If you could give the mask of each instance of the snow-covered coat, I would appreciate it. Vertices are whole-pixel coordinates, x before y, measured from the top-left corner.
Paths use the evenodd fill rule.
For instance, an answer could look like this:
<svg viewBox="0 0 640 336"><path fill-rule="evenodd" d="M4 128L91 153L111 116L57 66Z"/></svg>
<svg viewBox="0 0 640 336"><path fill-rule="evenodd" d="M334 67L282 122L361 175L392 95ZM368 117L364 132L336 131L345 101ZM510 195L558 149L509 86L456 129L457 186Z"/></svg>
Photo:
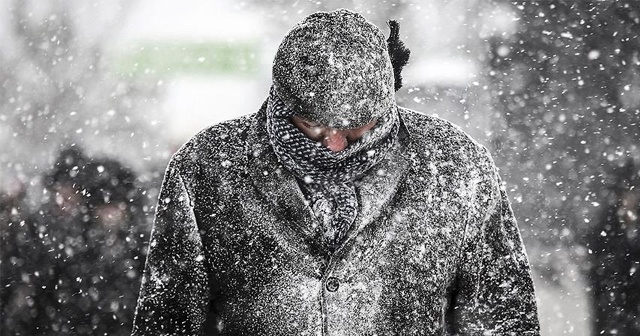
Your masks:
<svg viewBox="0 0 640 336"><path fill-rule="evenodd" d="M168 167L160 196L134 327L135 335L539 335L534 292L527 257L504 189L488 152L460 130L446 121L401 108L400 150L389 156L362 178L358 186L359 214L341 246L331 255L323 247L321 230L293 175L280 165L267 139L264 107L257 113L213 126L199 133L177 152Z"/></svg>

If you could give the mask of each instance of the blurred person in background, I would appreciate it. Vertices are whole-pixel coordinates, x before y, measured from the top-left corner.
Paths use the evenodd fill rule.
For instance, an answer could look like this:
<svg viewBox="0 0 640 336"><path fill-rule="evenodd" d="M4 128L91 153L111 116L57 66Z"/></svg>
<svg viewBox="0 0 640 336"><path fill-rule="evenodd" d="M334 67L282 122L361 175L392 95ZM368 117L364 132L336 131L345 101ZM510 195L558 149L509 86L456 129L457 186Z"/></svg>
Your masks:
<svg viewBox="0 0 640 336"><path fill-rule="evenodd" d="M91 281L94 285L93 289L98 296L92 305L94 310L92 335L100 334L111 335L128 335L131 331L136 301L138 296L140 281L144 262L142 233L148 231L143 206L143 196L136 182L136 175L117 161L111 159L93 160L87 167L92 177L88 186L89 208L91 219L85 229L85 235L89 247L88 258L96 261L91 272Z"/></svg>
<svg viewBox="0 0 640 336"><path fill-rule="evenodd" d="M24 335L124 335L130 332L142 268L143 248L139 233L145 229L142 194L136 183L136 175L116 160L87 157L78 147L70 147L61 152L52 170L44 176L44 197L42 206L29 220L32 250L28 263L34 268L33 277L35 288L32 299L35 312L29 316L29 331Z"/></svg>
<svg viewBox="0 0 640 336"><path fill-rule="evenodd" d="M75 145L61 151L52 169L43 176L43 197L41 206L31 218L31 226L35 228L37 253L34 259L37 269L36 273L37 291L34 299L38 312L32 326L38 331L33 334L42 335L70 334L78 330L75 320L69 316L79 306L75 301L83 295L71 289L78 283L75 277L69 279L80 267L87 273L93 262L84 259L88 248L83 232L85 224L90 218L86 201L86 192L87 176L85 168L90 159Z"/></svg>
<svg viewBox="0 0 640 336"><path fill-rule="evenodd" d="M588 238L588 246L591 251L591 267L589 275L592 295L593 335L614 335L625 336L640 335L640 177L640 167L631 159L626 165L615 170L614 174L615 182L607 191L608 204L604 207L601 217L594 226L594 230Z"/></svg>
<svg viewBox="0 0 640 336"><path fill-rule="evenodd" d="M527 259L513 213L494 164L487 150L450 123L396 106L394 94L401 86L400 72L410 54L399 40L398 23L390 20L391 34L386 42L383 32L357 13L346 10L313 13L289 31L278 49L273 66L273 87L259 112L207 128L187 142L174 156L167 169L160 195L132 335L476 335L539 335L534 289Z"/></svg>

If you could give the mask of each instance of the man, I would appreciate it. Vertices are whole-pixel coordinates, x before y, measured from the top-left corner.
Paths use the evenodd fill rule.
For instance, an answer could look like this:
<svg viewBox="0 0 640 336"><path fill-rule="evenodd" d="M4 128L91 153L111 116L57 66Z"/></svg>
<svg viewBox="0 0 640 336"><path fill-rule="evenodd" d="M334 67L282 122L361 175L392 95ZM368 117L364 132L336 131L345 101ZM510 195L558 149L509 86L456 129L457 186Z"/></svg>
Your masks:
<svg viewBox="0 0 640 336"><path fill-rule="evenodd" d="M137 177L132 171L116 160L88 157L76 145L63 150L50 171L42 177L46 196L40 209L20 227L27 243L17 255L25 260L17 269L25 275L12 281L17 284L28 285L27 305L30 309L22 315L13 314L14 320L21 322L21 328L8 329L16 334L35 335L119 335L130 334L143 259L141 233L145 231L143 212L143 197L137 184ZM17 294L23 294L19 286Z"/></svg>
<svg viewBox="0 0 640 336"><path fill-rule="evenodd" d="M528 263L515 221L494 165L486 150L448 122L397 107L393 90L400 85L399 69L403 64L392 51L394 67L382 32L355 12L340 10L313 14L298 24L285 36L274 60L273 85L267 100L258 113L217 125L200 132L176 153L167 170L160 197L134 325L133 335L445 335L538 335L538 321ZM397 49L397 25L388 42Z"/></svg>

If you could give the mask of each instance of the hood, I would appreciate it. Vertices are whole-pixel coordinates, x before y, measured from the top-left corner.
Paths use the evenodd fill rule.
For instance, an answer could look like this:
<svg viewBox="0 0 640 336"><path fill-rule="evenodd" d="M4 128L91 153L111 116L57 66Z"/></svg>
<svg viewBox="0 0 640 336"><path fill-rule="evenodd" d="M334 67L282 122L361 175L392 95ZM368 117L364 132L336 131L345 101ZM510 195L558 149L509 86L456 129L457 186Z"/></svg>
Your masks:
<svg viewBox="0 0 640 336"><path fill-rule="evenodd" d="M273 65L273 84L278 96L297 116L336 128L357 128L392 111L395 107L394 91L394 74L384 35L382 31L359 14L344 9L331 12L320 12L312 14L293 27L286 35L279 47Z"/></svg>

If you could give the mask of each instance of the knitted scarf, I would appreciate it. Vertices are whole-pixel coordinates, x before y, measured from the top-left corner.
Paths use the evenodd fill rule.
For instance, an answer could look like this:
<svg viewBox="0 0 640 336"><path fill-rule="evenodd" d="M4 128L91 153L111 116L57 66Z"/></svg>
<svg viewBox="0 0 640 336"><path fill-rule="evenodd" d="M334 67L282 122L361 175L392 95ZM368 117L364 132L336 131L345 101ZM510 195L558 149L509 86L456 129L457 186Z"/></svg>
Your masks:
<svg viewBox="0 0 640 336"><path fill-rule="evenodd" d="M398 112L395 107L379 120L374 128L368 132L360 139L339 152L332 152L320 143L310 139L289 120L295 114L279 98L272 86L267 107L267 130L270 142L278 159L298 180L302 190L314 213L322 221L324 237L330 250L334 251L342 241L357 216L358 202L354 182L381 160L396 145L399 126Z"/></svg>

